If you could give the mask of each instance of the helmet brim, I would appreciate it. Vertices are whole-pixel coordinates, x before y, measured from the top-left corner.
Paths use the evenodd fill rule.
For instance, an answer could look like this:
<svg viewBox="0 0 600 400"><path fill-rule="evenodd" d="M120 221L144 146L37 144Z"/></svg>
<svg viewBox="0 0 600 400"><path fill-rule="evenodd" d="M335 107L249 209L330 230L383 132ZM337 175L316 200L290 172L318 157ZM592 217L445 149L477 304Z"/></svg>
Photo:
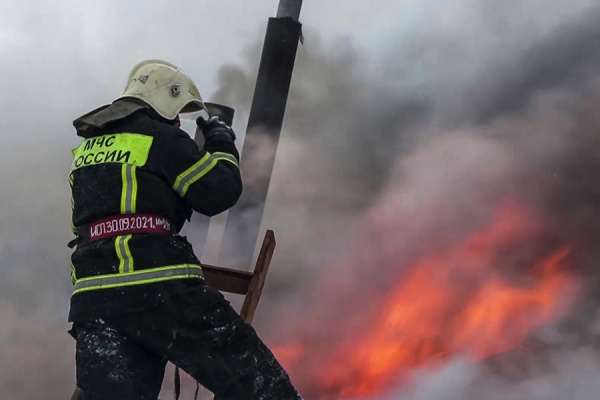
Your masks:
<svg viewBox="0 0 600 400"><path fill-rule="evenodd" d="M208 112L207 108L204 103L196 100L192 100L183 107L179 113L180 114L187 114L199 112L204 111Z"/></svg>

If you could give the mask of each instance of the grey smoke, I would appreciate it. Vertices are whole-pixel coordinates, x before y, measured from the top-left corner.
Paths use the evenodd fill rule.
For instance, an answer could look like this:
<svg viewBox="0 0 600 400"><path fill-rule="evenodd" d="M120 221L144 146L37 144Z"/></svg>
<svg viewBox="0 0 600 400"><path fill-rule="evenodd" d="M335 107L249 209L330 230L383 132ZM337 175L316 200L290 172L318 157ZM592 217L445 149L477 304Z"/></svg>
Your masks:
<svg viewBox="0 0 600 400"><path fill-rule="evenodd" d="M287 142L282 142L264 226L275 227L281 238L257 325L278 343L310 343L314 350L295 372L297 380L312 399L324 395L312 386L325 351L343 338L345 329L368 321L378 294L387 290L410 260L429 249L449 245L482 226L502 199L517 197L531 202L552 227L541 237L528 238L521 246L526 255L514 254L507 259L510 269L523 268L523 259L572 240L578 244L569 265L587 278L581 284L582 296L573 314L559 325L564 338L575 336L580 347L595 340L586 321L594 320L599 278L595 272L598 192L595 176L599 167L594 149L597 145L599 91L597 70L600 59L598 19L600 10L593 2L577 2L567 10L557 2L478 5L468 2L452 2L435 17L451 11L447 24L424 25L388 46L387 58L380 62L384 75L378 78L357 50L340 45L329 48L301 47L286 125ZM230 82L241 82L253 72L230 68L223 71L224 88L220 92L226 101ZM496 393L482 394L478 398L530 397L499 382ZM519 386L525 388L553 381L542 378ZM560 351L552 357L575 357L570 351ZM556 373L565 380L572 376L559 367ZM576 396L592 398L584 388ZM431 12L432 3L426 3L423 8ZM245 80L249 93L252 79ZM439 398L427 393L424 398Z"/></svg>
<svg viewBox="0 0 600 400"><path fill-rule="evenodd" d="M532 201L558 228L540 246L576 236L580 244L575 266L586 278L585 296L559 336L553 371L542 367L538 374L516 384L460 359L438 372L420 372L414 394L399 390L390 394L392 400L417 399L593 399L597 390L595 375L599 369L590 343L598 332L588 323L595 318L598 288L595 267L599 220L595 208L600 198L597 155L600 99L598 1L515 1L493 2L461 1L411 3L378 33L381 58L373 60L363 56L364 49L352 42L321 43L309 24L305 25L306 42L300 49L263 227L274 228L279 243L254 324L272 345L306 339L325 349L343 336L343 327L369 320L370 297L385 292L398 272L389 266L418 256L433 244L444 246L485 223L498 197L510 192ZM76 145L76 137L53 141L56 132L70 132L73 110L86 111L113 96L109 90L90 96L81 89L56 81L52 123L31 118L31 110L20 109L15 117L2 126L8 131L37 132L37 143L18 155L3 136L0 163L4 172L2 200L0 307L0 360L20 357L16 363L2 363L0 394L6 399L63 398L70 395L73 380L72 343L63 324L70 290L67 243L69 208L66 175L70 161L69 146ZM236 128L243 131L253 88L260 46L252 43L242 62L221 69L221 87L207 99L232 105L237 111ZM16 83L34 76L39 84L45 77L17 67ZM294 377L317 400L312 383L299 373ZM49 61L48 68L58 74L60 66ZM115 71L106 71L102 79L108 83ZM39 99L31 108L47 106ZM66 51L58 46L55 50L66 57ZM168 383L162 397L169 398ZM312 368L315 360L304 360Z"/></svg>

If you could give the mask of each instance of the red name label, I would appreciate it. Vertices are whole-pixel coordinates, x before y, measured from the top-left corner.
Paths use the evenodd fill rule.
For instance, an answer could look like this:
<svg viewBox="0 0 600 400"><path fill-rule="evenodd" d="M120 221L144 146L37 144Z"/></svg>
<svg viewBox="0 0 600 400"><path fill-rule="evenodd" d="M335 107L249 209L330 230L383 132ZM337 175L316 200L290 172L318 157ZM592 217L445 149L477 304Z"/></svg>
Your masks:
<svg viewBox="0 0 600 400"><path fill-rule="evenodd" d="M171 224L169 220L160 216L145 214L133 214L131 215L125 215L106 218L92 223L89 227L89 234L90 240L98 240L114 236L138 233L171 233Z"/></svg>

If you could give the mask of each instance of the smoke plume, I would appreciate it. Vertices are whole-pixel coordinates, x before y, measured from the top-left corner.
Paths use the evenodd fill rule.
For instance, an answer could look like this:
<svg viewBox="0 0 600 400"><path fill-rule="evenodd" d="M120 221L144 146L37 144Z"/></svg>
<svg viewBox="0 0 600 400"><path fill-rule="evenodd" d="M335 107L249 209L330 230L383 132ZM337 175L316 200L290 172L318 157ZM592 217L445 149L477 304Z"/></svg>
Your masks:
<svg viewBox="0 0 600 400"><path fill-rule="evenodd" d="M597 393L599 276L596 270L600 221L597 206L600 200L598 140L600 97L600 9L594 0L486 2L455 0L411 2L372 33L379 42L368 47L347 41L322 42L307 22L304 28L305 44L300 46L263 226L275 230L278 244L255 320L256 329L275 350L308 400L336 399L337 386L323 384L327 369L353 352L332 353L338 344L357 339L353 332L366 335L397 285L409 280L415 263L428 256L451 253L468 238L486 229L503 209L526 203L523 224L503 235L497 247L487 247L495 262L455 285L472 297L489 276L500 276L518 286L537 273L531 265L567 246L570 250L559 270L573 281L557 298L553 316L533 325L520 347L474 362L465 351L452 352L442 364L416 367L369 398L381 400L406 400L594 399ZM70 289L68 240L69 196L66 176L70 162L66 140L28 149L27 163L8 162L11 148L2 150L7 190L2 192L2 277L0 284L0 359L17 358L18 362L0 368L0 392L5 399L66 398L73 387L73 347L64 322ZM220 88L208 99L233 106L241 143L255 81L261 45L250 43L242 64L224 66L219 73ZM453 280L448 272L440 271L441 279ZM168 383L161 398L169 398ZM356 349L366 342L354 341Z"/></svg>
<svg viewBox="0 0 600 400"><path fill-rule="evenodd" d="M422 13L433 20L425 27L396 28L402 34L386 43L384 59L374 65L361 56L363 50L343 42L328 47L312 41L308 31L306 46L300 47L282 141L280 145L264 226L273 228L280 239L256 324L274 346L307 398L338 398L316 383L327 373L328 350L351 338L353 330L364 333L387 297L421 257L450 249L485 227L504 203L525 202L536 228L524 228L511 245L500 241L493 250L499 266L481 266L484 273L500 273L510 282L532 274L534 261L565 245L572 246L564 266L577 282L559 298L554 318L531 331L521 344L535 354L532 361L517 350L492 357L480 366L458 361L430 377L426 373L394 397L491 399L510 398L550 398L542 386L554 382L569 386L569 378L592 379L565 369L597 341L595 329L598 274L594 271L598 236L597 134L600 124L596 109L600 104L600 30L597 25L600 9L591 2L577 2L568 10L526 2L512 2L490 5L457 2L432 12L433 2L425 2ZM256 70L229 66L221 70L222 85L216 97L225 103L250 98ZM439 385L444 389L448 379L457 379L456 392L443 395L423 388ZM581 361L598 371L595 357L587 356ZM593 392L581 388L577 398L591 398ZM558 332L549 338L542 333L549 325ZM295 352L294 345L309 347L308 352Z"/></svg>

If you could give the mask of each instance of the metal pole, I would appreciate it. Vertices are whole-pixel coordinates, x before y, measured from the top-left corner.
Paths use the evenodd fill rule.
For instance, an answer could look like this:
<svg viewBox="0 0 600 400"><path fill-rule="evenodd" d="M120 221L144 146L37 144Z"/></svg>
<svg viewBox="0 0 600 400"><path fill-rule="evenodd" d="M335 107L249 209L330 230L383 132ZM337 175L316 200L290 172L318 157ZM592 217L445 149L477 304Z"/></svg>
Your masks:
<svg viewBox="0 0 600 400"><path fill-rule="evenodd" d="M302 5L302 0L281 0L279 4L277 14L277 18L291 18L295 21L299 20L300 13Z"/></svg>
<svg viewBox="0 0 600 400"><path fill-rule="evenodd" d="M278 144L284 117L302 26L298 21L302 0L280 0L277 18L270 18L268 23L246 135L242 150L240 166L244 183L244 191L237 205L229 211L222 242L219 263L224 266L246 270L250 268L256 246L275 159ZM256 145L266 138L271 142L266 148ZM260 152L260 165L255 162L257 152Z"/></svg>

